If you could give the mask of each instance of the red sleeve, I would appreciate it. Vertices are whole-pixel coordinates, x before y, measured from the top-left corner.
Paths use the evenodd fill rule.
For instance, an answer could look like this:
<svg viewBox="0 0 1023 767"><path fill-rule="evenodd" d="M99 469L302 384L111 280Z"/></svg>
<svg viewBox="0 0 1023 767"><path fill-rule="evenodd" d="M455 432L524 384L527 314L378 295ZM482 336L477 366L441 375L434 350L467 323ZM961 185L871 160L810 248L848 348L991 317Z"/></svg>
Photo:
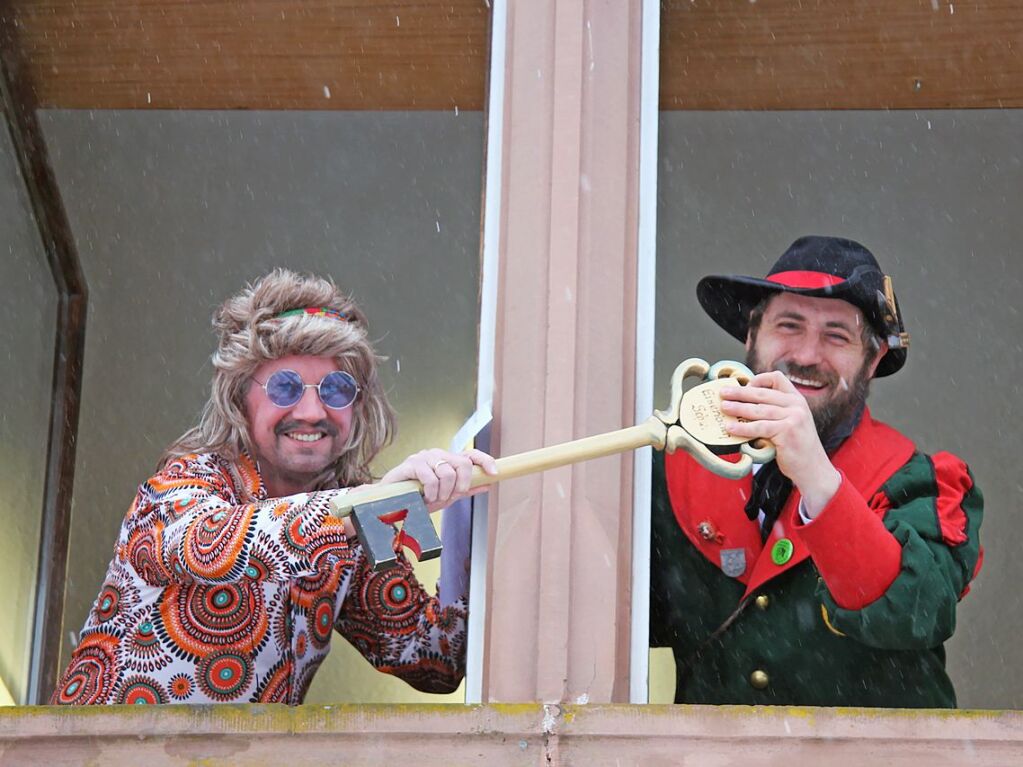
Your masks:
<svg viewBox="0 0 1023 767"><path fill-rule="evenodd" d="M867 503L843 473L840 488L832 499L812 522L796 527L835 602L844 609L859 610L880 598L899 574L901 563L901 548L897 540L885 527L880 516Z"/></svg>
<svg viewBox="0 0 1023 767"><path fill-rule="evenodd" d="M973 487L973 482L966 465L962 460L947 452L940 452L931 457L937 489L936 508L942 537L946 544L953 547L961 545L968 540L968 519L962 506L963 500Z"/></svg>

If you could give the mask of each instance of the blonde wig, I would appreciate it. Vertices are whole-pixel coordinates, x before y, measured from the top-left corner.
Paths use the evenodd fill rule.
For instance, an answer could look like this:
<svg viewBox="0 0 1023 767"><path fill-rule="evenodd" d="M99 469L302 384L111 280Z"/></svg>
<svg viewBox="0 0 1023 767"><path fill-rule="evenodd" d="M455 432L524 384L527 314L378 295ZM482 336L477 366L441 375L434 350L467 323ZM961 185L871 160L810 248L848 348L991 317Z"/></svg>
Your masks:
<svg viewBox="0 0 1023 767"><path fill-rule="evenodd" d="M214 313L213 326L220 339L211 359L214 369L211 394L197 425L188 431L166 450L159 464L188 453L214 452L235 460L242 451L254 453L242 402L256 369L265 362L293 355L333 356L340 368L352 374L360 386L347 445L338 460L318 477L312 489L354 486L371 481L369 464L382 448L391 442L395 433L395 416L378 379L378 363L384 359L376 355L368 339L365 317L357 305L330 280L277 268L229 299ZM285 311L320 306L343 314L345 320L307 314L278 317Z"/></svg>

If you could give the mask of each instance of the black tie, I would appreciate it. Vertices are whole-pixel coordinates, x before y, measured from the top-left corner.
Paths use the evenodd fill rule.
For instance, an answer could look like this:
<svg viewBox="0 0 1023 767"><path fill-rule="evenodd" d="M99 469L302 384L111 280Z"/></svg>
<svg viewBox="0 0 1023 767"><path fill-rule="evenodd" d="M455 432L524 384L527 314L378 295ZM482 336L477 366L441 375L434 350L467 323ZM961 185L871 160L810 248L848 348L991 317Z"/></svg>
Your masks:
<svg viewBox="0 0 1023 767"><path fill-rule="evenodd" d="M761 510L764 514L764 519L760 530L762 542L766 541L790 494L793 486L791 480L780 471L775 460L761 466L754 476L751 496L746 503L745 512L750 520L756 520Z"/></svg>

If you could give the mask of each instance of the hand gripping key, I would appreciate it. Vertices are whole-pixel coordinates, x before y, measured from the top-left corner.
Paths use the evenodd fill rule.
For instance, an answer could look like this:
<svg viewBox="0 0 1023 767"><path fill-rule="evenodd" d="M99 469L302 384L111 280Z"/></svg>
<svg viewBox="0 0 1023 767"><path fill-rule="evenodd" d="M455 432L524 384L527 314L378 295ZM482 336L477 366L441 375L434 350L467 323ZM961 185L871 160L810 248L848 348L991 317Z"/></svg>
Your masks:
<svg viewBox="0 0 1023 767"><path fill-rule="evenodd" d="M727 434L726 425L735 419L720 412L720 390L724 386L748 383L754 374L739 362L722 361L712 365L701 359L691 358L678 365L671 378L671 401L668 410L658 411L640 424L627 428L497 459L498 475L492 477L475 466L471 482L472 488L571 464L649 446L672 453L679 449L686 451L709 470L727 478L738 479L748 474L754 463L764 463L774 459L774 446L766 440L751 441ZM404 522L396 543L410 548L421 561L440 556L441 544L422 499L420 482L410 481L374 486L339 496L332 502L335 515L341 517L352 515L355 528L375 570L385 569L396 564L394 524ZM695 376L703 381L684 392L683 383ZM720 454L740 453L738 461L726 461Z"/></svg>

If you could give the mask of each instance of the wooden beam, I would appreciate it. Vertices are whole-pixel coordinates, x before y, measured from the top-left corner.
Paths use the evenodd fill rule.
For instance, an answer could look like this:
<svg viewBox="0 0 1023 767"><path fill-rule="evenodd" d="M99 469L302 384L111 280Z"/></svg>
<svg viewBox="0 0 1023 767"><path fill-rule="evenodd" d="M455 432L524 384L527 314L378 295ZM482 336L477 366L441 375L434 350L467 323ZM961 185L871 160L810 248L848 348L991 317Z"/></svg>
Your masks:
<svg viewBox="0 0 1023 767"><path fill-rule="evenodd" d="M204 0L200 2L172 2L168 0L11 0L2 20L19 48L39 108L154 109L234 109L355 110L368 109L479 110L483 108L487 65L490 0L311 0L298 3L287 0Z"/></svg>
<svg viewBox="0 0 1023 767"><path fill-rule="evenodd" d="M70 226L48 157L45 141L36 117L36 108L24 77L26 64L0 28L0 103L58 296L47 462L39 549L28 695L28 703L46 703L56 683L60 648L77 432L80 404L87 296L87 289Z"/></svg>
<svg viewBox="0 0 1023 767"><path fill-rule="evenodd" d="M717 0L663 0L662 7L661 71L661 109L678 110L1007 108L1023 106L1023 5L1017 0Z"/></svg>
<svg viewBox="0 0 1023 767"><path fill-rule="evenodd" d="M284 0L207 0L199 4L152 0L11 0L5 21L28 63L27 77L40 107L88 108L305 109L483 109L487 63L490 0L314 0L298 4ZM691 0L663 0L661 106L665 109L847 109L1020 107L1023 98L1023 10L1015 0Z"/></svg>

